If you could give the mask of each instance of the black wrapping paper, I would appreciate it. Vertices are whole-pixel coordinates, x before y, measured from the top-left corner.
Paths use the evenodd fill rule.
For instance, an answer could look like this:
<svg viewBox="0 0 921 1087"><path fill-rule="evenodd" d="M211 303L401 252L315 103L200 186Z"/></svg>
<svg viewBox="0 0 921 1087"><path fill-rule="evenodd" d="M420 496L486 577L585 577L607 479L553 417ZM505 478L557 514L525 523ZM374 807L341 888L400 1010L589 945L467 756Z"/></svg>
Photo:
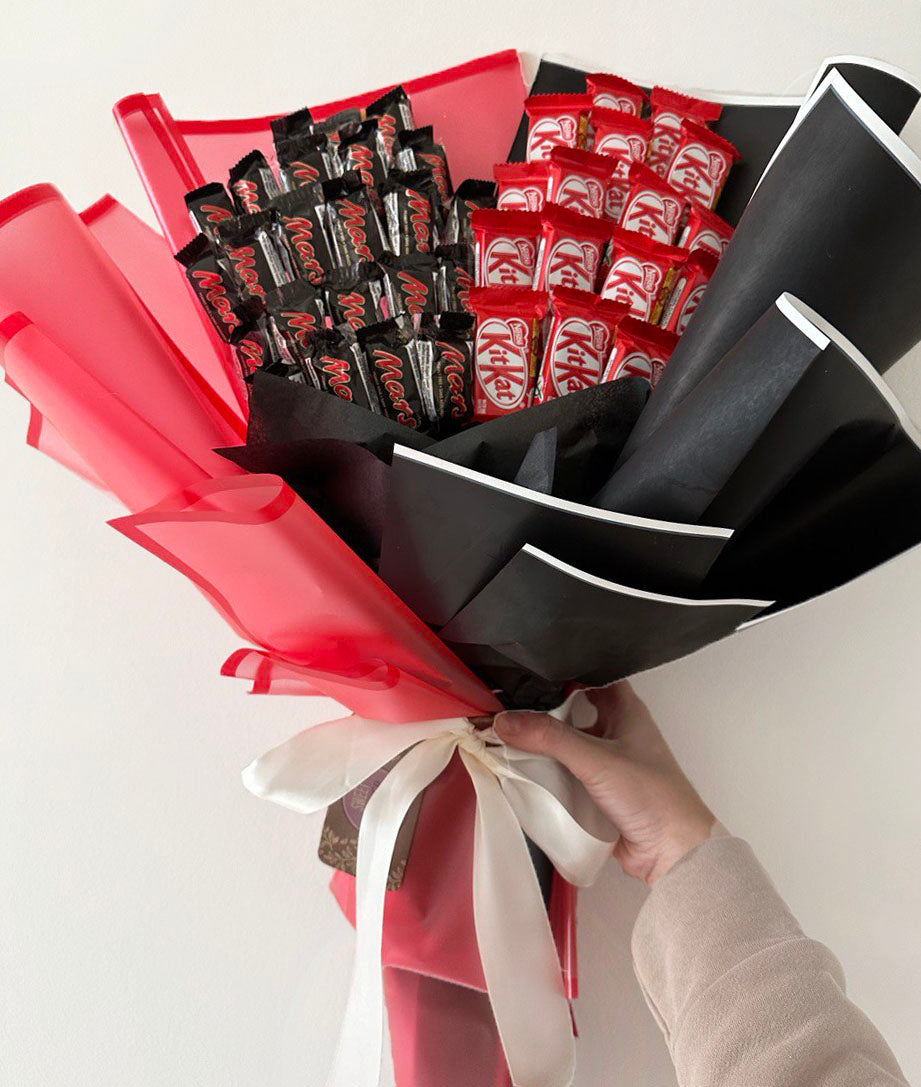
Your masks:
<svg viewBox="0 0 921 1087"><path fill-rule="evenodd" d="M815 314L808 314L831 341L815 365L810 367L708 510L741 526L711 572L706 589L711 592L768 593L778 609L793 606L839 586L921 542L921 435L867 359Z"/></svg>
<svg viewBox="0 0 921 1087"><path fill-rule="evenodd" d="M541 548L566 561L576 562L595 575L618 578L640 588L690 592L698 587L732 533L727 530L655 521L617 514L539 493L440 460L420 451L395 449L380 566L381 576L423 620L438 626L447 622L527 543Z"/></svg>
<svg viewBox="0 0 921 1087"><path fill-rule="evenodd" d="M641 449L617 471L596 498L602 507L645 516L693 522L703 520L712 504L756 444L806 372L818 362L823 373L832 363L821 358L823 352L838 350L803 314L796 301L785 294L771 307L672 412ZM774 460L759 459L760 472L746 471L746 489L731 502L719 506L721 518L733 513L734 521L708 521L734 528L775 494L786 473L792 452L809 439L828 405L818 402L796 430L785 429L783 453Z"/></svg>
<svg viewBox="0 0 921 1087"><path fill-rule="evenodd" d="M508 481L514 480L537 435L552 429L556 431L556 452L554 470L554 494L577 501L588 499L603 483L624 446L644 407L648 394L648 384L643 378L630 378L581 390L516 413L482 423L443 440L426 449L435 457Z"/></svg>
<svg viewBox="0 0 921 1087"><path fill-rule="evenodd" d="M731 171L717 210L731 225L737 224L771 157L797 115L803 97L736 95L703 91L689 92L722 104L724 112L712 128L739 149L743 159ZM897 132L901 130L921 97L918 86L905 73L866 58L838 57L824 61L811 89L815 89L832 68L836 68L884 123ZM595 69L580 66L575 62L547 58L541 60L531 90L532 94L555 93L585 93L586 73ZM526 154L527 116L522 120L509 156L510 161L522 161Z"/></svg>
<svg viewBox="0 0 921 1087"><path fill-rule="evenodd" d="M827 319L883 372L921 338L921 162L866 105L837 72L832 72L805 105L751 200L695 314L627 445L623 458L633 455L783 291L788 291Z"/></svg>
<svg viewBox="0 0 921 1087"><path fill-rule="evenodd" d="M535 674L553 682L574 679L589 684L607 683L688 654L733 632L739 624L766 608L766 600L693 600L638 591L631 587L597 578L532 546L525 546L439 634L447 643L485 643Z"/></svg>
<svg viewBox="0 0 921 1087"><path fill-rule="evenodd" d="M359 405L306 384L291 381L286 378L256 371L251 388L249 424L247 434L247 444L266 444L314 439L335 439L359 445L388 461L395 442L415 448L426 448L432 444L432 439Z"/></svg>
<svg viewBox="0 0 921 1087"><path fill-rule="evenodd" d="M221 455L251 473L266 473L278 475L325 520L336 533L367 563L375 565L379 556L387 491L389 466L366 447L340 439L328 438L308 439L297 441L255 444L218 450Z"/></svg>

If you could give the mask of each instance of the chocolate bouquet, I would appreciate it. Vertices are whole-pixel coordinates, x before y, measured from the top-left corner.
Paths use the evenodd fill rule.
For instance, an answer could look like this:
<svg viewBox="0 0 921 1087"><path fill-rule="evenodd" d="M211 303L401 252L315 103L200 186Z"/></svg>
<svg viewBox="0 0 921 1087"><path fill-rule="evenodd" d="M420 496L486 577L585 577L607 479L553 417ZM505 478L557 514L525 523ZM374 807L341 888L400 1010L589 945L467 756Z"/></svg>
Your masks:
<svg viewBox="0 0 921 1087"><path fill-rule="evenodd" d="M595 724L582 690L667 662L832 589L921 541L921 443L880 375L921 339L921 163L896 135L921 97L910 78L882 64L843 57L825 64L802 100L691 95L545 59L527 96L511 50L408 83L278 117L238 121L176 121L158 95L132 95L114 110L163 228L164 240L107 196L78 216L51 185L31 187L0 203L0 329L6 380L32 404L29 441L126 504L114 527L191 579L246 643L222 668L260 693L332 696L352 715L311 728L252 763L243 776L251 791L301 812L327 811L319 852L335 869L332 890L358 929L354 980L330 1083L353 1086L378 1081L385 996L398 1083L564 1085L574 1076L575 887L593 881L617 835L561 766L505 749L488 725L501 706L549 709L578 728Z"/></svg>

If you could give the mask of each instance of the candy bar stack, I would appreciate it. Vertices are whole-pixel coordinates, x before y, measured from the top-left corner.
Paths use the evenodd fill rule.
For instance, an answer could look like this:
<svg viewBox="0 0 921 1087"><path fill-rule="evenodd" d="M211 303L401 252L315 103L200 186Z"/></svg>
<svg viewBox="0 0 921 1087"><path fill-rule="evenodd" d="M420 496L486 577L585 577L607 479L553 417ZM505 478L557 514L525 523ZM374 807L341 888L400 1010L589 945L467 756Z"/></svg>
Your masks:
<svg viewBox="0 0 921 1087"><path fill-rule="evenodd" d="M186 205L199 234L176 255L222 340L232 345L246 380L259 370L309 384L414 429L444 437L469 422L472 413L474 318L468 307L473 280L472 253L467 242L472 211L495 203L495 185L478 181L464 183L454 192L444 149L436 141L431 127L415 128L409 98L399 86L363 110L349 110L317 122L306 108L271 122L276 162L255 150L230 169L227 185L214 181L186 195Z"/></svg>
<svg viewBox="0 0 921 1087"><path fill-rule="evenodd" d="M476 421L502 416L598 383L639 375L655 383L698 304L732 231L714 210L737 152L707 127L720 116L720 106L656 87L651 93L614 75L594 74L587 79L588 94L534 95L525 102L528 124L526 161L496 164L493 180L467 179L454 192L446 155L431 126L415 128L410 100L399 86L362 110L348 110L317 122L306 108L271 122L276 162L253 150L230 170L227 185L212 182L186 195L188 209L200 233L176 255L222 339L232 345L246 380L260 370L314 386L416 430L442 437Z"/></svg>
<svg viewBox="0 0 921 1087"><path fill-rule="evenodd" d="M697 306L733 231L714 211L732 165L739 157L733 146L706 127L720 117L721 106L657 87L650 93L620 77L598 73L587 76L587 93L534 95L525 102L528 124L526 162L496 164L497 207L473 214L476 284L471 301L479 320L475 352L475 416L492 417L623 376L643 376L654 386Z"/></svg>

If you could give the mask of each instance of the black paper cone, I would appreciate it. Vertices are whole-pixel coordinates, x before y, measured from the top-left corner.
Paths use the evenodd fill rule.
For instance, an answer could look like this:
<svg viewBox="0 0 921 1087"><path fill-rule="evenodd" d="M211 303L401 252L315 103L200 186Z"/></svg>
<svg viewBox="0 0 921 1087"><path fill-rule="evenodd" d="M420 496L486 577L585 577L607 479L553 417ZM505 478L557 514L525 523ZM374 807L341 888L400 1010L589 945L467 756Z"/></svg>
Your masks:
<svg viewBox="0 0 921 1087"><path fill-rule="evenodd" d="M437 459L423 452L396 448L394 455L380 569L381 576L427 623L443 625L496 575L526 543L539 547L566 561L576 562L598 576L612 576L658 591L695 591L732 534L726 529L676 524L618 514L545 495Z"/></svg>
<svg viewBox="0 0 921 1087"><path fill-rule="evenodd" d="M826 350L835 350L827 338L804 315L794 299L786 295L777 300L703 380L685 398L644 445L640 453L626 461L597 496L596 502L605 508L652 517L699 522L806 373ZM782 461L764 463L764 479L748 474L748 490L743 499L755 509L776 493L776 477L783 479ZM785 439L791 449L800 443L799 434L786 434ZM820 419L824 405L816 405L815 418ZM801 424L812 431L812 417ZM738 527L735 521L725 523L727 527Z"/></svg>
<svg viewBox="0 0 921 1087"><path fill-rule="evenodd" d="M640 591L628 586L600 579L531 546L525 546L439 634L447 642L485 643L548 681L572 679L591 684L608 683L687 654L729 634L769 604L761 600L692 600Z"/></svg>

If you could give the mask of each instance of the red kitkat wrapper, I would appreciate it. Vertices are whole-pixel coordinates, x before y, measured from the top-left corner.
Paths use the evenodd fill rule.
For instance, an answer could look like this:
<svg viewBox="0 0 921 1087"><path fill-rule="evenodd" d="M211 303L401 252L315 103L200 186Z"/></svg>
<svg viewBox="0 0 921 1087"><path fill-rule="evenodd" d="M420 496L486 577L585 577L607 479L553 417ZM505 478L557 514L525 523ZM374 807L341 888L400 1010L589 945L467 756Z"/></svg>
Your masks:
<svg viewBox="0 0 921 1087"><path fill-rule="evenodd" d="M628 177L630 168L634 162L643 162L646 158L653 130L651 121L641 118L629 113L596 107L591 114L591 122L594 133L594 152L611 157L615 164L609 188L605 214L615 221L619 219L629 187Z"/></svg>
<svg viewBox="0 0 921 1087"><path fill-rule="evenodd" d="M585 150L558 147L552 149L547 161L549 168L549 183L547 189L547 199L558 205L598 219L604 215L608 190L611 180L614 165L609 157Z"/></svg>
<svg viewBox="0 0 921 1087"><path fill-rule="evenodd" d="M691 252L684 264L676 273L671 292L664 306L660 320L660 327L680 335L685 331L688 323L699 305L706 287L716 268L719 258L708 249L700 248Z"/></svg>
<svg viewBox="0 0 921 1087"><path fill-rule="evenodd" d="M686 120L681 123L681 133L679 143L666 175L666 180L693 200L712 210L717 203L732 165L741 157L734 145L710 130L692 121Z"/></svg>
<svg viewBox="0 0 921 1087"><path fill-rule="evenodd" d="M589 291L594 290L603 253L612 233L611 223L604 219L595 219L548 202L542 213L542 234L534 282L537 289L548 290L560 286Z"/></svg>
<svg viewBox="0 0 921 1087"><path fill-rule="evenodd" d="M681 246L689 250L704 249L711 251L718 257L722 256L733 234L733 228L723 219L714 212L693 201L691 201L687 222L680 241Z"/></svg>
<svg viewBox="0 0 921 1087"><path fill-rule="evenodd" d="M655 387L680 337L674 333L653 324L627 317L620 322L616 331L615 343L603 381L609 381L628 376L641 376L649 380L651 387Z"/></svg>
<svg viewBox="0 0 921 1087"><path fill-rule="evenodd" d="M692 97L660 87L654 87L651 94L653 132L646 163L656 172L665 177L680 140L681 122L686 119L705 125L716 121L721 116L722 106L716 103Z"/></svg>
<svg viewBox="0 0 921 1087"><path fill-rule="evenodd" d="M474 352L474 417L481 420L506 415L530 405L533 394L536 366L541 344L541 323L548 312L549 295L545 292L516 288L473 288L470 293L470 305L477 318L476 338Z"/></svg>
<svg viewBox="0 0 921 1087"><path fill-rule="evenodd" d="M613 231L612 258L601 292L602 297L625 303L629 306L631 316L654 323L658 320L665 300L668 296L677 269L681 267L688 255L686 250L655 242L641 234L615 226Z"/></svg>
<svg viewBox="0 0 921 1087"><path fill-rule="evenodd" d="M514 211L491 209L476 209L470 218L475 241L476 286L510 286L530 287L534 279L538 245L542 232L541 215L535 212Z"/></svg>
<svg viewBox="0 0 921 1087"><path fill-rule="evenodd" d="M551 295L552 317L537 386L535 402L539 403L598 384L609 359L616 329L619 323L628 313L627 305L602 299L597 294L565 288L555 288Z"/></svg>
<svg viewBox="0 0 921 1087"><path fill-rule="evenodd" d="M536 161L527 163L505 163L497 164L492 168L498 191L497 208L501 210L515 210L537 212L541 211L546 200L549 180L549 161Z"/></svg>
<svg viewBox="0 0 921 1087"><path fill-rule="evenodd" d="M633 114L638 116L642 114L647 98L646 92L639 86L619 76L605 73L591 73L586 76L587 90L592 99L594 106Z"/></svg>
<svg viewBox="0 0 921 1087"><path fill-rule="evenodd" d="M524 106L529 122L526 156L528 161L547 159L553 146L582 147L587 129L587 119L593 102L588 94L545 94L531 96L525 100Z"/></svg>
<svg viewBox="0 0 921 1087"><path fill-rule="evenodd" d="M619 225L628 230L635 231L663 244L672 245L675 241L686 203L686 197L644 164L635 162L629 173L630 187L621 216Z"/></svg>

